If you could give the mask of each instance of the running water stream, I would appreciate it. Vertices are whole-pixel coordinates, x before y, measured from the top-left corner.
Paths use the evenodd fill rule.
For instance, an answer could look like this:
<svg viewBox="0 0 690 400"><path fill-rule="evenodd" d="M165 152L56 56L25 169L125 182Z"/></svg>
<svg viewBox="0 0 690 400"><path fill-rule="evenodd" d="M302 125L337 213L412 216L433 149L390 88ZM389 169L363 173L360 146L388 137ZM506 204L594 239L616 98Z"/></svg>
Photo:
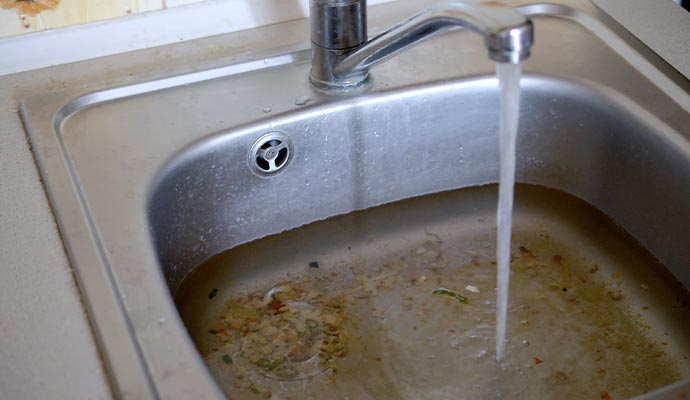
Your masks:
<svg viewBox="0 0 690 400"><path fill-rule="evenodd" d="M499 198L497 216L497 274L496 339L496 360L500 361L504 357L505 348L510 268L510 253L514 186L515 182L516 145L519 116L520 90L519 83L521 72L521 64L496 63L496 73L499 81L500 101L500 163Z"/></svg>

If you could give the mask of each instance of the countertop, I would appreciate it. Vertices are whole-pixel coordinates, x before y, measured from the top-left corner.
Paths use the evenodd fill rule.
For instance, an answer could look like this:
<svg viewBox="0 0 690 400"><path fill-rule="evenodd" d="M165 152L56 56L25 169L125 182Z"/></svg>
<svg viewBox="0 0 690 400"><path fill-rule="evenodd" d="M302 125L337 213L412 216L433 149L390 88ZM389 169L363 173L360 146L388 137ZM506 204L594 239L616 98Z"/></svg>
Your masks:
<svg viewBox="0 0 690 400"><path fill-rule="evenodd" d="M222 65L224 59L237 54L284 46L301 45L307 48L308 30L305 20L297 20L263 27L253 30L220 35L59 66L0 77L0 233L0 374L0 390L3 398L14 399L106 399L112 397L96 344L64 249L18 112L19 101L28 96L71 88L87 90L145 80L157 71L184 72L191 67ZM668 0L594 0L597 4L686 76L690 76L690 15Z"/></svg>

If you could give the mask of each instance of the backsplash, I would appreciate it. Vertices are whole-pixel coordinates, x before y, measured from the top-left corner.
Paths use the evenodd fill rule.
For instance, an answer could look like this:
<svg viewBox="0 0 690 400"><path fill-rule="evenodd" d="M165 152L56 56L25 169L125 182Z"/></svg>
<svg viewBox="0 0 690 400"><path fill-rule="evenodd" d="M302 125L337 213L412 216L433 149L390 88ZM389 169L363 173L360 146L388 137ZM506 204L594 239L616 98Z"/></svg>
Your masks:
<svg viewBox="0 0 690 400"><path fill-rule="evenodd" d="M133 15L149 11L160 10L205 1L219 1L217 0L0 0L0 37L4 37L43 30L51 28L57 28L89 22ZM303 0L272 0L276 7L290 6L299 9L306 9L308 2ZM238 8L248 7L253 9L252 0L220 0L229 3L236 3Z"/></svg>

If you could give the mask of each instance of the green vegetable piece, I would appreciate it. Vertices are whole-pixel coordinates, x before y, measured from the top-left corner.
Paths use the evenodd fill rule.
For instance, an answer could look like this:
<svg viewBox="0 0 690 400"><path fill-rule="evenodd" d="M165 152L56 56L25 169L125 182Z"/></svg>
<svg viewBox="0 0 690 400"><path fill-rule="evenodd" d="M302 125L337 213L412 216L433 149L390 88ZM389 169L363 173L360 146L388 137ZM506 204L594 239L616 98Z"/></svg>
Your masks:
<svg viewBox="0 0 690 400"><path fill-rule="evenodd" d="M270 366L271 362L269 359L265 358L261 358L255 362L255 365L262 368L267 368Z"/></svg>
<svg viewBox="0 0 690 400"><path fill-rule="evenodd" d="M269 363L268 368L269 370L273 370L277 368L285 363L285 359L280 359L278 360L274 360Z"/></svg>
<svg viewBox="0 0 690 400"><path fill-rule="evenodd" d="M450 290L444 288L440 288L433 291L432 294L446 295L451 297L457 300L462 303L466 304L470 303L469 302L468 298L461 295Z"/></svg>
<svg viewBox="0 0 690 400"><path fill-rule="evenodd" d="M287 361L283 358L276 360L270 360L267 358L261 358L254 363L256 366L267 369L272 371L273 370L279 367Z"/></svg>
<svg viewBox="0 0 690 400"><path fill-rule="evenodd" d="M228 364L232 363L232 358L228 355L226 354L221 357L221 358L224 363Z"/></svg>
<svg viewBox="0 0 690 400"><path fill-rule="evenodd" d="M209 299L212 299L217 296L218 290L217 288L213 288L210 292L208 296Z"/></svg>

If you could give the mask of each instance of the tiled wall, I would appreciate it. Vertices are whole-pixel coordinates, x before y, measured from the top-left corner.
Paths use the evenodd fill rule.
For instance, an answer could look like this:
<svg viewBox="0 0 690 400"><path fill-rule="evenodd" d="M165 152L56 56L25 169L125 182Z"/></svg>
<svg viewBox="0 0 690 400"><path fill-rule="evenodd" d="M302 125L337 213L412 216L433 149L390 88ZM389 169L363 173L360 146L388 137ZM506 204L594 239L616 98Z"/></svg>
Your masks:
<svg viewBox="0 0 690 400"><path fill-rule="evenodd" d="M159 10L202 1L204 0L61 0L54 10L46 10L35 16L20 13L17 7L7 8L0 8L0 37L4 37L14 35L43 30L49 28L56 28L88 22L130 15L155 10ZM14 0L0 0L0 6L12 6L25 2ZM49 0L34 0L38 3L49 3ZM284 0L275 0L278 4Z"/></svg>

